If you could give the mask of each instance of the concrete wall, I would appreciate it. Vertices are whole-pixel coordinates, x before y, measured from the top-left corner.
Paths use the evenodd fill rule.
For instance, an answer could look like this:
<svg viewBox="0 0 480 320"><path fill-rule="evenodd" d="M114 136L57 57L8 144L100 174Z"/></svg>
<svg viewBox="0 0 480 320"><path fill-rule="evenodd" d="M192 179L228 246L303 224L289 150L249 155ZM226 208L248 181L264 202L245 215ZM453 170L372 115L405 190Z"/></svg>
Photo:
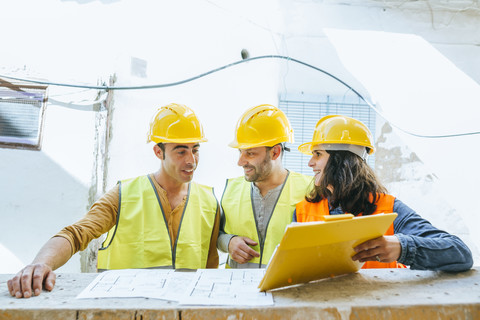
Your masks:
<svg viewBox="0 0 480 320"><path fill-rule="evenodd" d="M95 113L91 110L76 110L52 101L47 106L44 128L42 151L15 150L11 149L0 149L0 175L1 205L0 242L5 252L11 251L23 264L31 261L40 247L44 243L64 226L72 223L83 215L88 206L95 144ZM1 260L2 272L14 272L10 266L18 269L18 264L9 259ZM72 259L69 263L70 268L78 270L81 262L77 259ZM55 90L50 90L51 97L55 96Z"/></svg>
<svg viewBox="0 0 480 320"><path fill-rule="evenodd" d="M381 113L377 117L377 149L376 164L377 172L391 193L395 195L438 227L460 236L471 247L478 265L480 237L476 229L480 222L472 201L480 191L477 182L480 178L475 162L480 153L474 146L480 144L480 134L437 139L417 137L409 133L429 136L473 132L479 132L480 110L477 105L480 98L480 37L476 29L479 25L480 9L476 3L435 1L329 1L325 2L281 1L285 22L282 26L278 53L307 62L339 77L376 104ZM318 93L341 92L325 75L302 66L286 62L282 64L280 92L295 95ZM396 128L385 124L385 119L394 123ZM363 34L367 32L377 32L370 37ZM350 38L340 39L350 32Z"/></svg>
<svg viewBox="0 0 480 320"><path fill-rule="evenodd" d="M339 50L327 36L325 29L382 31L420 35L450 60L476 83L480 83L480 61L478 31L480 24L477 9L451 11L427 6L437 1L404 2L400 5L393 1L264 1L260 2L180 1L176 2L51 0L45 1L22 0L0 5L0 10L6 13L0 24L3 30L16 30L4 34L4 43L15 44L0 52L0 74L78 84L108 83L115 76L115 86L137 86L176 82L241 59L240 51L247 48L251 57L273 54L290 56L324 69L345 81L367 96L372 93L373 86L361 82L361 75L349 69ZM42 152L0 149L0 244L5 252L15 255L18 261L10 270L2 261L0 272L14 272L21 263L29 263L43 243L63 226L73 222L83 215L95 197L115 185L117 180L155 171L160 164L152 153L152 145L146 143L146 133L151 115L158 107L173 102L186 104L194 109L203 123L209 142L202 145L200 165L195 175L197 181L214 186L220 198L225 178L242 174L236 163L236 151L225 146L231 141L236 120L246 108L262 103L277 104L281 94L303 94L345 93L345 89L329 77L294 63L270 59L244 63L178 86L146 90L122 90L111 92L108 135L106 131L107 114L92 102L102 91L50 86ZM391 191L421 214L438 221L437 225L460 235L474 247L480 245L480 240L469 238L473 231L464 225L472 225L479 220L468 209L475 207L467 197L462 205L448 197L451 184L471 186L478 172L458 174L458 169L448 167L448 161L461 157L465 168L473 168L474 152L465 153L470 159L455 155L433 158L410 147L410 140L394 130L390 132L379 116L377 161L381 158L388 160L379 163L379 173ZM80 259L76 257L60 271L80 271ZM90 270L93 262L84 262L83 270ZM479 190L474 183L469 189L470 195ZM381 103L382 111L388 111L389 104ZM469 137L469 142L478 144L476 137ZM462 155L466 149L454 149ZM422 150L423 142L414 145ZM435 152L442 150L440 142ZM439 165L435 159L443 159Z"/></svg>

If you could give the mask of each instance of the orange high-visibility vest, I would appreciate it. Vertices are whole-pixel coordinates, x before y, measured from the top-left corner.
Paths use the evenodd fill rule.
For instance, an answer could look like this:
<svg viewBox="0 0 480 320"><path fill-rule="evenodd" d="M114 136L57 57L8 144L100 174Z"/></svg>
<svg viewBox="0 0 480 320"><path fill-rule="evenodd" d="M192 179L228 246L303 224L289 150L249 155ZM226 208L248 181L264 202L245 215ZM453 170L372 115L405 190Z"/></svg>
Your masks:
<svg viewBox="0 0 480 320"><path fill-rule="evenodd" d="M317 203L307 202L305 199L296 205L296 212L297 222L303 222L320 221L322 220L321 216L330 214L328 199L323 199ZM392 213L395 197L384 194L378 194L376 203L377 207L373 214L386 213ZM362 269L375 268L406 268L406 266L396 261L388 263L373 261L368 261L363 265ZM392 223L384 235L394 235L394 227ZM359 214L360 217L363 214Z"/></svg>

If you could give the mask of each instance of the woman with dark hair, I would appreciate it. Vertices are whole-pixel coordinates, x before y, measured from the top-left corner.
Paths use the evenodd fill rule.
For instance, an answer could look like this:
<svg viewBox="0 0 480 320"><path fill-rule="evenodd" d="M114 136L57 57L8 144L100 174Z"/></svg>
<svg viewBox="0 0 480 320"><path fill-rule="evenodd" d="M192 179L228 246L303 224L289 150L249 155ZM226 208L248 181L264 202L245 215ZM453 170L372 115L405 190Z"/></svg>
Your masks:
<svg viewBox="0 0 480 320"><path fill-rule="evenodd" d="M458 237L437 229L398 199L388 194L386 189L377 178L374 172L366 162L367 155L374 153L373 141L370 131L362 122L345 116L331 115L319 120L315 129L312 142L302 144L299 148L301 152L312 156L308 164L312 168L315 175L313 188L303 201L297 204L293 220L299 222L320 221L324 215L350 213L356 216L396 212L398 215L384 236L367 241L354 248L356 254L351 258L365 263L363 268L398 268L407 265L413 269L424 270L440 270L452 272L469 270L473 264L472 254L467 246Z"/></svg>

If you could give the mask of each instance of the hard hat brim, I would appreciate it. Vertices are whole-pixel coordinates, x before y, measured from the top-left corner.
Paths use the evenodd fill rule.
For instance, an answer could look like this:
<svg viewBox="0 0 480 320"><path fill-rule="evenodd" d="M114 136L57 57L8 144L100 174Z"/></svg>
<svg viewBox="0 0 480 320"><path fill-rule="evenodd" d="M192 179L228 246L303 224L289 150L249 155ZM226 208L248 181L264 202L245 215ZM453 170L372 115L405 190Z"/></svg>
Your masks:
<svg viewBox="0 0 480 320"><path fill-rule="evenodd" d="M194 139L190 138L180 139L182 138L174 139L168 139L164 137L163 137L151 136L153 137L149 137L148 142L153 142L157 144L160 143L201 143L206 142L209 140L205 138L199 139Z"/></svg>
<svg viewBox="0 0 480 320"><path fill-rule="evenodd" d="M375 149L373 146L365 144L356 144L346 143L342 141L331 141L323 143L324 142L317 142L311 141L313 142L308 142L300 145L298 148L299 152L300 152L307 155L312 155L312 149L315 145L330 144L354 145L362 146L368 148L368 154L370 155L374 153Z"/></svg>
<svg viewBox="0 0 480 320"><path fill-rule="evenodd" d="M227 145L230 147L238 149L247 149L259 147L272 147L280 143L286 143L284 142L293 143L293 138L284 137L280 137L282 138L278 138L266 141L263 141L259 143L240 143L237 141L233 141Z"/></svg>

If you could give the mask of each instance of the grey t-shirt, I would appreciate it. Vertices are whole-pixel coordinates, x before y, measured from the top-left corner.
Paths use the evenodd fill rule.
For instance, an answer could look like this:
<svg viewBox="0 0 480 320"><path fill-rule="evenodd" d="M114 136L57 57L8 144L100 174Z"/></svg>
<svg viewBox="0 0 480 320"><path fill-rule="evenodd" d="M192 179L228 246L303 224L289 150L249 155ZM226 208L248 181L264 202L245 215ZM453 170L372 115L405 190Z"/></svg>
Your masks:
<svg viewBox="0 0 480 320"><path fill-rule="evenodd" d="M272 214L285 182L268 191L266 195L262 197L260 190L253 182L252 185L252 193L251 193L253 204L254 216L260 243L264 241L266 234L268 223ZM235 235L231 234L227 234L223 232L223 228L224 220L222 223L218 239L217 246L221 251L228 253L228 245L231 239ZM239 264L232 259L228 259L228 263L231 268L257 268L259 267L258 263L251 263ZM269 261L262 261L263 265Z"/></svg>

